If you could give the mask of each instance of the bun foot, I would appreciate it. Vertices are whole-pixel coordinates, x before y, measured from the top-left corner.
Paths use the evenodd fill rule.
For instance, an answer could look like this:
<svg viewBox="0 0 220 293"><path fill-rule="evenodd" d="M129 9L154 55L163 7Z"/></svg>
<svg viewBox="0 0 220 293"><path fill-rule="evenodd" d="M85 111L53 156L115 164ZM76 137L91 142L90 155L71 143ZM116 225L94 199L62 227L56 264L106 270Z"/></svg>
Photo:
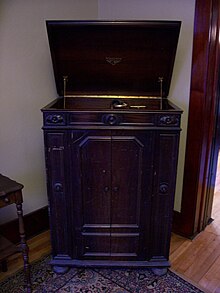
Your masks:
<svg viewBox="0 0 220 293"><path fill-rule="evenodd" d="M53 271L58 274L65 274L69 269L69 267L67 266L53 266Z"/></svg>
<svg viewBox="0 0 220 293"><path fill-rule="evenodd" d="M157 276L162 276L166 274L167 274L167 270L169 269L165 268L160 268L156 267L158 268L153 268L151 269L153 273Z"/></svg>

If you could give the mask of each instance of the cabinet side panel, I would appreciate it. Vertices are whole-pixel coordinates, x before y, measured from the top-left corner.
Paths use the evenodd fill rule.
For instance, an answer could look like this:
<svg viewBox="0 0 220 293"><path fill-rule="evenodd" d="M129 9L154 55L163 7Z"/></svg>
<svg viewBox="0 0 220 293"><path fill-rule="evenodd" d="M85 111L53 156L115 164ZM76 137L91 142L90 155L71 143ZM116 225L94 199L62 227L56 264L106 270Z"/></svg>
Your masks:
<svg viewBox="0 0 220 293"><path fill-rule="evenodd" d="M65 133L45 132L46 155L46 159L48 180L48 189L49 207L51 228L52 248L54 257L68 257L70 249L70 238L68 234L68 225L69 221L68 214L69 216L67 194L68 193L66 184L65 161L66 154L65 145Z"/></svg>
<svg viewBox="0 0 220 293"><path fill-rule="evenodd" d="M176 176L177 160L178 153L179 133L167 133L157 133L157 147L155 151L154 183L154 190L152 196L152 203L151 226L151 241L152 245L151 250L151 260L167 260L169 256L169 250L171 233L172 219L175 189Z"/></svg>

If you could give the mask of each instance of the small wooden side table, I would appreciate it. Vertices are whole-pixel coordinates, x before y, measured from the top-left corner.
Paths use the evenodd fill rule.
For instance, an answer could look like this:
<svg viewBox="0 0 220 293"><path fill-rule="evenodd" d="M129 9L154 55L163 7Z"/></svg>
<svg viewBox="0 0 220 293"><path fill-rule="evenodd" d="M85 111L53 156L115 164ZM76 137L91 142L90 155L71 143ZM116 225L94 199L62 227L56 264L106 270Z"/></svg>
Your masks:
<svg viewBox="0 0 220 293"><path fill-rule="evenodd" d="M16 204L18 219L19 223L20 245L21 250L23 258L24 265L25 281L26 292L30 293L32 291L31 288L30 267L29 262L28 250L28 246L26 242L25 235L23 216L22 203L23 203L22 190L24 186L21 184L14 181L7 177L0 174L0 208L7 206L11 204Z"/></svg>

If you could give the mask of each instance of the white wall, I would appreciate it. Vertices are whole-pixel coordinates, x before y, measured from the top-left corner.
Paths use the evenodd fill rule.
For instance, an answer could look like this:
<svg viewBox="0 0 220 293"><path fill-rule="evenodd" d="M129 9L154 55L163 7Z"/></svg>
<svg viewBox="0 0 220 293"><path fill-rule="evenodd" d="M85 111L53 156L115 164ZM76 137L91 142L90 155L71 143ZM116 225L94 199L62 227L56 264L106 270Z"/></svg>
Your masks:
<svg viewBox="0 0 220 293"><path fill-rule="evenodd" d="M4 174L24 184L25 187L23 191L24 201L24 213L29 213L42 207L48 204L47 203L43 146L42 117L41 108L56 97L56 93L50 57L49 53L47 36L45 28L45 19L97 19L97 0L67 0L63 1L57 0L0 0L0 7L0 115L0 173ZM10 206L0 210L0 224L16 217L15 206Z"/></svg>
<svg viewBox="0 0 220 293"><path fill-rule="evenodd" d="M1 140L0 155L0 172L24 184L23 194L24 198L24 213L29 213L47 205L46 186L43 148L42 117L41 108L56 97L56 93L45 27L45 19L153 19L168 19L183 20L179 45L170 93L170 98L184 110L182 127L181 152L178 176L178 185L176 197L176 209L180 210L182 176L184 159L186 130L188 110L190 71L194 12L195 0L73 0L16 0L0 0L0 102L0 136ZM16 217L14 205L0 210L0 223L6 222Z"/></svg>
<svg viewBox="0 0 220 293"><path fill-rule="evenodd" d="M182 21L181 30L173 75L169 96L169 99L181 108L184 112L182 118L182 122L181 126L182 128L180 146L180 150L177 179L177 185L175 199L175 210L180 211L181 207L182 188L184 165L185 150L188 114L189 96L190 87L191 65L192 49L193 31L195 4L195 0L113 0L109 1L103 0L99 0L99 12L98 14L100 19L116 19L125 20L130 19L153 20L178 20Z"/></svg>

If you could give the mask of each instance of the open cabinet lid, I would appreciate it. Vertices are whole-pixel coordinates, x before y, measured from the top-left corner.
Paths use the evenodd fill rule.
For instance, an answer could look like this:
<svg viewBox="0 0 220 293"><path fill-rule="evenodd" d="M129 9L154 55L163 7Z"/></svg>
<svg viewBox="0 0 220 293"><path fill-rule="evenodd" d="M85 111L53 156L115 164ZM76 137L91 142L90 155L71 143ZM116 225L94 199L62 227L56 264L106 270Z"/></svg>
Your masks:
<svg viewBox="0 0 220 293"><path fill-rule="evenodd" d="M174 63L181 23L180 21L46 21L51 54L58 96L64 96L64 79L66 79L66 84L65 95L124 95L161 96L166 97L168 96Z"/></svg>

